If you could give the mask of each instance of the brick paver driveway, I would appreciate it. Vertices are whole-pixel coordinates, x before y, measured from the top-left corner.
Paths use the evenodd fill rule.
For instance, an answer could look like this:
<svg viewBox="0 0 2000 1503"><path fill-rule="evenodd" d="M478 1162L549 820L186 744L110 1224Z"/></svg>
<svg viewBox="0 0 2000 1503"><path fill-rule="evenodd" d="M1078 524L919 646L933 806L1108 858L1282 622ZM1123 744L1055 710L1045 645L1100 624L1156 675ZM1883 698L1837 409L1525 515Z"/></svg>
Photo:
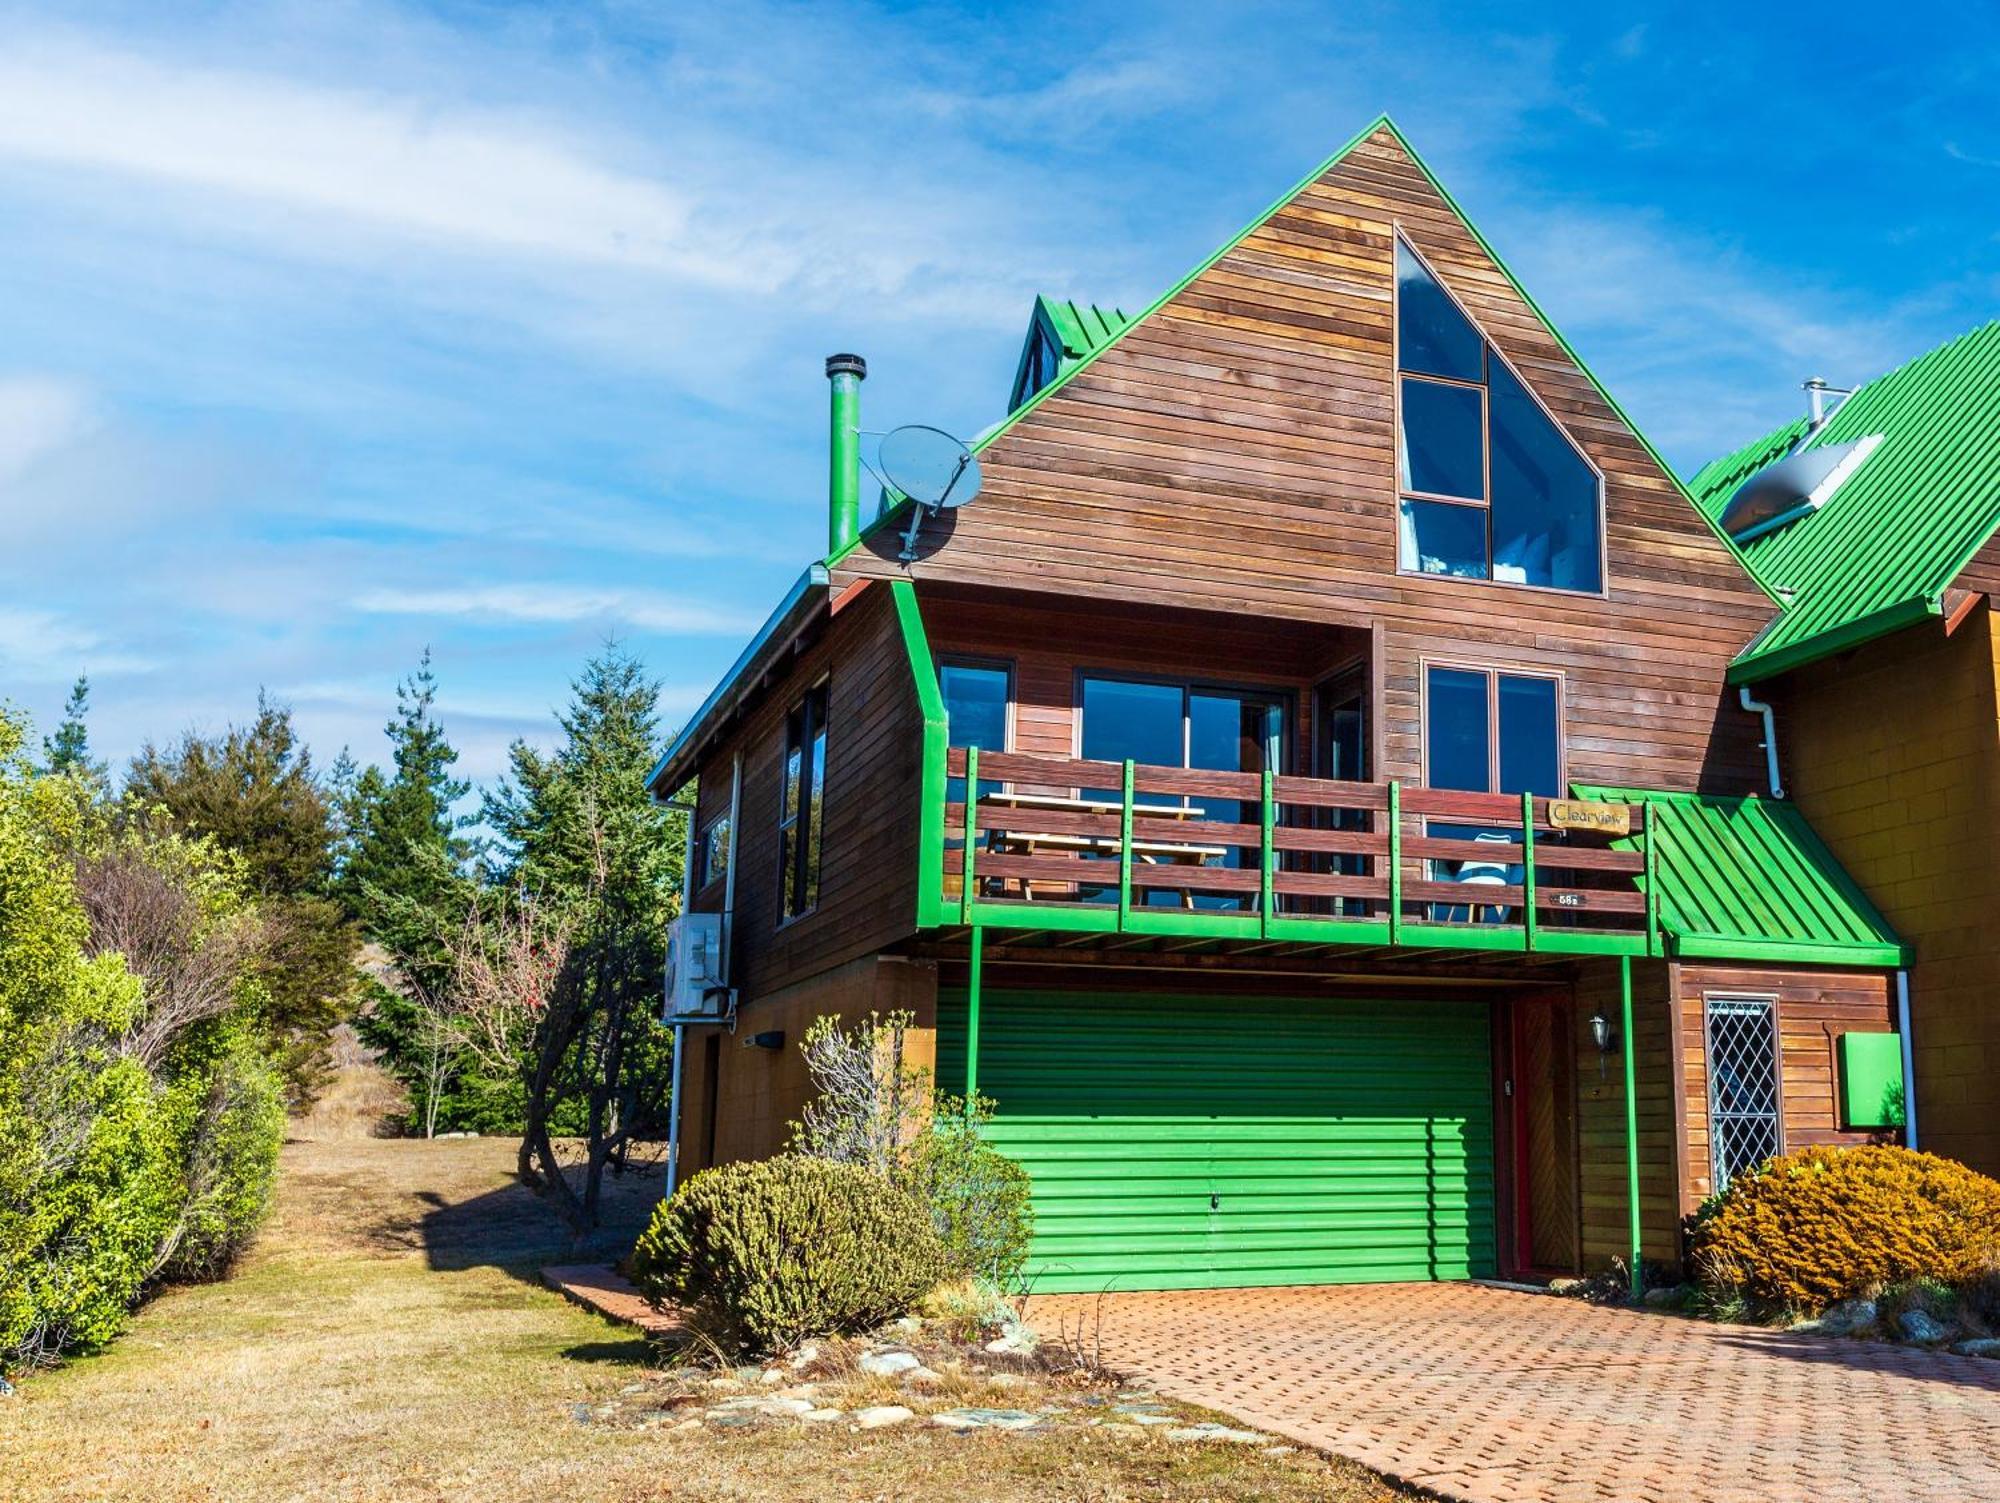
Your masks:
<svg viewBox="0 0 2000 1503"><path fill-rule="evenodd" d="M1152 1380L1163 1393L1225 1411L1272 1433L1355 1459L1404 1482L1472 1503L1668 1500L1716 1503L1883 1503L1887 1500L2000 1500L2000 1362L1863 1342L1724 1326L1487 1287L1436 1284L1036 1298L1028 1318L1048 1335L1084 1322L1086 1346L1100 1335L1105 1365Z"/></svg>

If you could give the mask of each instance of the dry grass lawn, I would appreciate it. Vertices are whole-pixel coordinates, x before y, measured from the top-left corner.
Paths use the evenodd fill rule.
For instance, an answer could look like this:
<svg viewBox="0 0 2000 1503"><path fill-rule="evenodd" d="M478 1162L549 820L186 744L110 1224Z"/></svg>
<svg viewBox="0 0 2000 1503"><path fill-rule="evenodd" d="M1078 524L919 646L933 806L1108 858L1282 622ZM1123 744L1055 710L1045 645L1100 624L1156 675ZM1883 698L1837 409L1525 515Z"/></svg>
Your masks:
<svg viewBox="0 0 2000 1503"><path fill-rule="evenodd" d="M110 1351L32 1380L0 1410L0 1494L19 1500L200 1500L204 1503L376 1500L765 1500L967 1503L971 1500L1381 1500L1408 1497L1357 1468L1309 1455L1267 1456L1251 1448L1176 1444L1130 1426L1019 1435L908 1428L857 1433L844 1425L676 1431L577 1421L578 1406L607 1405L647 1374L648 1350L631 1332L568 1304L533 1282L538 1265L572 1256L553 1218L510 1179L514 1145L496 1140L402 1141L338 1135L288 1145L274 1221L229 1281L171 1292L150 1305ZM606 1239L627 1245L661 1189L656 1170L620 1182Z"/></svg>

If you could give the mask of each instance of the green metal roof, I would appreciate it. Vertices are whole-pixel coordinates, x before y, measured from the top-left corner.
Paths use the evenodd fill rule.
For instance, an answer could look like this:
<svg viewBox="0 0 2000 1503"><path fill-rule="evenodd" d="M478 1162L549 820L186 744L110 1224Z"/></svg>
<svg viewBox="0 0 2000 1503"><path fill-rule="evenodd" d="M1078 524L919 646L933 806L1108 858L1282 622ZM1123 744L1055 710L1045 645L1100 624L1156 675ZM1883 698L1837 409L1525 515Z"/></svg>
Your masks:
<svg viewBox="0 0 2000 1503"><path fill-rule="evenodd" d="M1137 319L1119 309L1038 295L1009 401L1010 413L1032 399L1044 387L1050 385L1109 344ZM1034 371L1031 358L1040 340L1047 339L1059 354L1053 370Z"/></svg>
<svg viewBox="0 0 2000 1503"><path fill-rule="evenodd" d="M1804 448L1880 435L1884 441L1817 511L1740 546L1752 571L1783 603L1778 616L1738 657L1728 676L1734 684L1758 681L1942 613L1944 591L2000 526L2000 321L1993 321L1867 384L1843 403ZM1741 482L1786 454L1807 428L1803 417L1700 469L1689 485L1704 513L1717 520Z"/></svg>
<svg viewBox="0 0 2000 1503"><path fill-rule="evenodd" d="M1653 859L1661 927L1677 957L1885 966L1908 965L1911 956L1885 919L1834 858L1793 804L1751 796L1743 798L1578 786L1580 797L1645 804L1652 824ZM1636 849L1637 837L1617 844Z"/></svg>

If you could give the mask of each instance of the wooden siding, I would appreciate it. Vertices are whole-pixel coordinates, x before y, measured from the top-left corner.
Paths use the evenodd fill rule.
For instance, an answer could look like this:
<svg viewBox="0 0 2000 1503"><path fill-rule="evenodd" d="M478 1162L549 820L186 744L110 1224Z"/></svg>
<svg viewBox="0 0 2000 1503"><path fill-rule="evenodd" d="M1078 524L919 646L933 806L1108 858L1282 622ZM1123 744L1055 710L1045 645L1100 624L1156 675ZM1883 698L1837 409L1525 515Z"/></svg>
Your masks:
<svg viewBox="0 0 2000 1503"><path fill-rule="evenodd" d="M936 1067L936 968L867 956L761 998L753 1012L742 1018L734 1034L715 1028L689 1029L686 1034L681 1111L681 1179L712 1165L769 1157L782 1151L812 1094L799 1045L808 1027L820 1016L859 1018L872 1011L909 1011L915 1024L906 1036L906 1064L928 1072ZM720 1094L714 1109L715 1153L707 1154L706 1128L711 1112L711 1085L706 1069L710 1039L719 1040L715 1058ZM783 1033L783 1047L775 1051L750 1044L752 1035L771 1031Z"/></svg>
<svg viewBox="0 0 2000 1503"><path fill-rule="evenodd" d="M1991 605L1979 603L1948 637L1935 624L1914 628L1791 676L1778 693L1780 732L1792 795L1819 835L1916 952L1910 983L1920 1145L2000 1175L2000 885L2000 637Z"/></svg>
<svg viewBox="0 0 2000 1503"><path fill-rule="evenodd" d="M1895 1015L1892 975L1881 971L1840 972L1797 968L1757 968L1687 963L1678 968L1678 1003L1681 1016L1687 1155L1682 1209L1691 1212L1713 1191L1704 1000L1711 995L1775 998L1781 1063L1779 1083L1781 1146L1786 1151L1822 1144L1849 1145L1884 1140L1876 1131L1842 1131L1839 1120L1836 1041L1841 1033L1894 1031Z"/></svg>
<svg viewBox="0 0 2000 1503"><path fill-rule="evenodd" d="M729 805L732 759L739 749L744 756L732 939L732 979L747 1003L807 976L892 945L914 929L921 722L906 656L886 587L876 586L839 602L824 630L765 693L739 727L723 738L701 768L697 821L701 826ZM780 926L778 818L786 716L804 692L824 676L830 687L820 901L815 910ZM718 885L696 896L696 910L720 911L723 892Z"/></svg>
<svg viewBox="0 0 2000 1503"><path fill-rule="evenodd" d="M1617 1028L1622 1007L1617 962L1604 961L1579 964L1574 983L1583 1265L1590 1272L1629 1258L1630 1245L1623 1065L1620 1054L1600 1055L1591 1035L1591 1015L1600 1008ZM1645 1258L1669 1264L1679 1259L1679 1156L1671 1077L1668 967L1664 962L1648 961L1633 964L1634 1021L1636 1034L1642 1243Z"/></svg>
<svg viewBox="0 0 2000 1503"><path fill-rule="evenodd" d="M1068 758L1078 754L1080 729L1076 707L1079 673L1089 671L1273 691L1286 695L1291 709L1293 767L1304 774L1310 766L1311 686L1337 668L1369 659L1368 633L1334 628L1273 633L1265 622L1208 613L1145 611L1005 593L943 590L926 592L923 609L937 660L968 659L1007 664L1014 670L1014 700L1010 751Z"/></svg>
<svg viewBox="0 0 2000 1503"><path fill-rule="evenodd" d="M984 451L982 499L937 530L910 574L921 581L997 585L1084 599L1229 610L1268 621L1275 642L1297 621L1383 627L1384 776L1421 775L1420 664L1427 656L1564 674L1571 776L1582 781L1745 792L1759 777L1754 722L1725 700L1724 666L1773 609L1386 130L1356 149ZM1393 231L1398 225L1607 477L1609 598L1470 581L1398 576L1393 416ZM836 579L895 574L894 540L871 539L836 569Z"/></svg>

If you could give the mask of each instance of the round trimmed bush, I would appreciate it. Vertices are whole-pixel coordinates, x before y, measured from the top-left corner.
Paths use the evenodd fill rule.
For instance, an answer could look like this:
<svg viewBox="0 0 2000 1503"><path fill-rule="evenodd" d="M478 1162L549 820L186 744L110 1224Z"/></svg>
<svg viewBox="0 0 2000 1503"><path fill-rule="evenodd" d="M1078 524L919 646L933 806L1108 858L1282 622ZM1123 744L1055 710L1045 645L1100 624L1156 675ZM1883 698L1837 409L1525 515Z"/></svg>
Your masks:
<svg viewBox="0 0 2000 1503"><path fill-rule="evenodd" d="M1982 1273L2000 1253L2000 1184L1952 1160L1887 1145L1848 1148L1812 1147L1773 1159L1756 1172L1740 1176L1714 1202L1691 1234L1691 1257L1701 1283L1714 1292L1735 1293L1764 1306L1814 1313L1842 1300L1873 1295L1885 1287L1919 1280L1958 1285Z"/></svg>
<svg viewBox="0 0 2000 1503"><path fill-rule="evenodd" d="M685 1306L703 1330L730 1349L760 1352L780 1350L812 1336L864 1332L905 1313L949 1271L949 1263L925 1206L911 1195L858 1166L788 1156L697 1173L657 1211L632 1258L633 1279L650 1298Z"/></svg>

